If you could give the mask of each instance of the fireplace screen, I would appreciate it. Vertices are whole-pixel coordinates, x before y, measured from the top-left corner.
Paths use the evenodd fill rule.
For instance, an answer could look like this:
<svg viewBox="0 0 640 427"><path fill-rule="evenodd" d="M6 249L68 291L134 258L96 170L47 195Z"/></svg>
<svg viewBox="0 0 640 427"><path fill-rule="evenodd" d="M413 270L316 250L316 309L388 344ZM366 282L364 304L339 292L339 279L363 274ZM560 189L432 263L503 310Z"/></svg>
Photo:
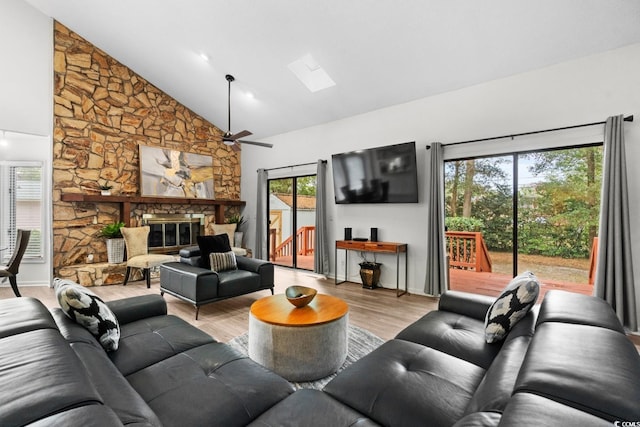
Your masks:
<svg viewBox="0 0 640 427"><path fill-rule="evenodd" d="M177 252L181 248L197 244L197 238L202 232L204 215L200 214L168 215L158 215L144 214L142 222L150 227L150 231L148 243L149 253L160 252L164 253Z"/></svg>

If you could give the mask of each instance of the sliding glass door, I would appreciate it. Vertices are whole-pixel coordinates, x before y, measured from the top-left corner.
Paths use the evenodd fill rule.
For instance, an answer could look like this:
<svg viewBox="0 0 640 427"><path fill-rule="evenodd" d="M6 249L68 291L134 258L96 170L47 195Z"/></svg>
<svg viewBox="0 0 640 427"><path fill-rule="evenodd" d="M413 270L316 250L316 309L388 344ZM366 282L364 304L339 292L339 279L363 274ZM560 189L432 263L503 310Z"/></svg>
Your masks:
<svg viewBox="0 0 640 427"><path fill-rule="evenodd" d="M590 294L594 271L600 196L602 145L467 159L445 161L446 233L449 254L451 287L467 291L492 294L502 289L509 278L528 270L534 272L543 283L569 290Z"/></svg>
<svg viewBox="0 0 640 427"><path fill-rule="evenodd" d="M268 203L269 222L268 245L269 258L274 264L313 271L314 263L315 244L316 186L316 175L301 176L273 179L268 181L269 194Z"/></svg>

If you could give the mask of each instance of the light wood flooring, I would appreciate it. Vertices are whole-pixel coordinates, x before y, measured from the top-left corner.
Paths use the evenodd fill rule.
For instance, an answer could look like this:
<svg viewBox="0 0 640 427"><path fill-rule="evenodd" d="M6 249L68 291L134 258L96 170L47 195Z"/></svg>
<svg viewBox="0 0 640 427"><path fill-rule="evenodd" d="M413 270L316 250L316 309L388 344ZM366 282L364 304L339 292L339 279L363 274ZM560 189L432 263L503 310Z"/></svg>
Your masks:
<svg viewBox="0 0 640 427"><path fill-rule="evenodd" d="M398 298L395 289L379 289L371 290L363 289L360 284L349 282L336 286L333 280L321 278L313 273L281 267L276 267L275 271L276 293L283 293L289 285L303 285L318 289L319 293L329 294L343 299L348 303L350 323L363 328L386 340L391 339L404 328L430 311L437 308L437 299L418 295L404 295ZM266 290L209 304L201 307L198 320L195 320L195 310L193 306L169 295L165 295L169 313L179 317L210 334L219 341L225 342L248 331L249 309L253 302L272 293ZM159 294L159 279L151 279L151 289L147 289L144 281L130 282L127 286L115 285L89 288L106 301L144 294ZM38 298L48 307L58 307L53 289L45 287L34 287L24 286L20 288L21 295ZM0 287L0 299L15 297L10 287Z"/></svg>

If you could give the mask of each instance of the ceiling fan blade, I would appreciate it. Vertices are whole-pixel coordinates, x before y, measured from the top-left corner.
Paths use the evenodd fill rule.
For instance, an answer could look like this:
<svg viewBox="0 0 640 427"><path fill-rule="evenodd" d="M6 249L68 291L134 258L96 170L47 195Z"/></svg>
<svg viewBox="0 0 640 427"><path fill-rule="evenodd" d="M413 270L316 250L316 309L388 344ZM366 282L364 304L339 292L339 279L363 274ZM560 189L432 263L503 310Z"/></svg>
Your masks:
<svg viewBox="0 0 640 427"><path fill-rule="evenodd" d="M225 139L234 141L240 138L251 135L253 133L247 130L244 130L233 135L225 136Z"/></svg>
<svg viewBox="0 0 640 427"><path fill-rule="evenodd" d="M235 142L231 147L231 149L235 152L237 152L241 151L241 147L239 143L237 142Z"/></svg>
<svg viewBox="0 0 640 427"><path fill-rule="evenodd" d="M270 148L274 147L273 146L273 144L260 142L251 141L243 140L236 140L236 142L253 145L265 147Z"/></svg>

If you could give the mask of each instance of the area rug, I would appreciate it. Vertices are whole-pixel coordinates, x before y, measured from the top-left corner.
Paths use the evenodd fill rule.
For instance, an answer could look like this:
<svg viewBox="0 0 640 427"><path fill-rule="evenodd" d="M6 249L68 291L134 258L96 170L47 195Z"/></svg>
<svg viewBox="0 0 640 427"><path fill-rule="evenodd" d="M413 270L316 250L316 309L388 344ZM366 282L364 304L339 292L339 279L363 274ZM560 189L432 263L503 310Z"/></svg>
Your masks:
<svg viewBox="0 0 640 427"><path fill-rule="evenodd" d="M342 370L364 356L368 354L384 343L384 340L364 329L353 325L349 325L348 334L348 352L346 360L336 373L318 380L308 382L290 383L297 389L305 388L308 389L321 389ZM230 340L227 344L245 354L248 354L248 332L241 335Z"/></svg>

